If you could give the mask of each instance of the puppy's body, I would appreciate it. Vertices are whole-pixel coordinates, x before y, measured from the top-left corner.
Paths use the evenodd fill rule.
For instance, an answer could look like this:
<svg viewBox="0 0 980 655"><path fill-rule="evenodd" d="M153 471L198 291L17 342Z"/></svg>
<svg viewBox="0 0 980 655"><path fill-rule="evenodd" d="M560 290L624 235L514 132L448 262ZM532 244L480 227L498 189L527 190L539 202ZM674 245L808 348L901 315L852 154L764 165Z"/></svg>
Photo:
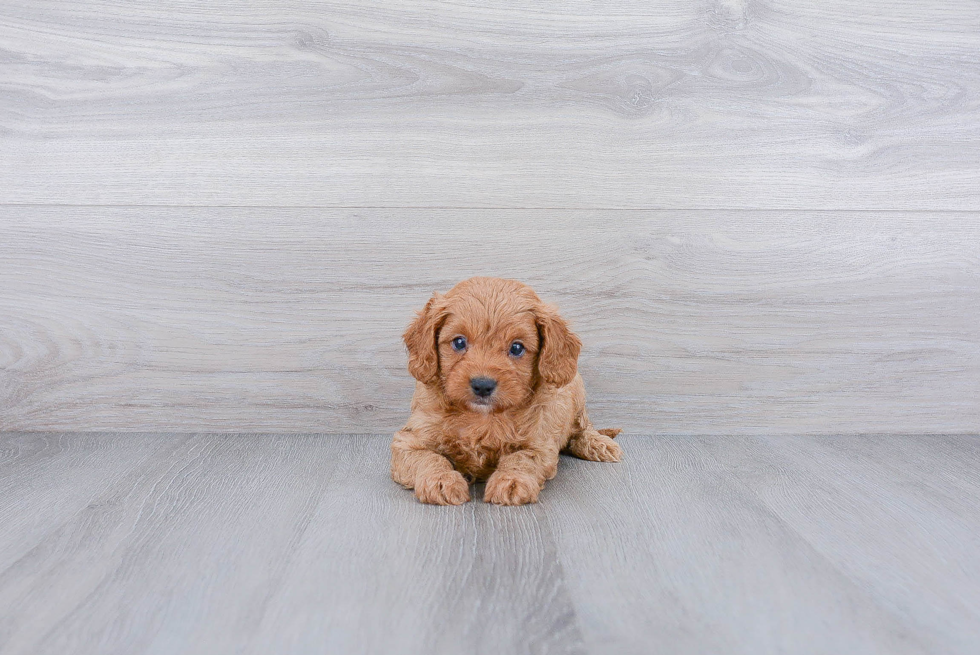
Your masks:
<svg viewBox="0 0 980 655"><path fill-rule="evenodd" d="M619 430L595 431L587 416L584 385L576 369L581 343L553 308L544 305L529 287L512 280L473 278L457 285L444 296L436 294L405 333L410 372L418 379L408 422L392 442L392 478L406 487L414 489L420 501L438 504L459 504L469 499L469 481L487 480L485 500L500 504L534 503L545 481L555 476L560 450L593 461L619 461L620 449L612 440Z"/></svg>
<svg viewBox="0 0 980 655"><path fill-rule="evenodd" d="M418 382L410 420L395 440L416 441L408 435L425 435L417 439L417 444L448 458L467 479L475 481L485 480L494 472L501 457L522 450L535 451L548 461L547 479L554 478L558 452L567 448L572 437L577 435L590 436L591 425L585 412L585 389L580 376L576 375L571 383L561 388L550 387L541 391L535 403L506 412L490 413L459 410L444 405L438 391ZM552 462L547 453L555 454Z"/></svg>

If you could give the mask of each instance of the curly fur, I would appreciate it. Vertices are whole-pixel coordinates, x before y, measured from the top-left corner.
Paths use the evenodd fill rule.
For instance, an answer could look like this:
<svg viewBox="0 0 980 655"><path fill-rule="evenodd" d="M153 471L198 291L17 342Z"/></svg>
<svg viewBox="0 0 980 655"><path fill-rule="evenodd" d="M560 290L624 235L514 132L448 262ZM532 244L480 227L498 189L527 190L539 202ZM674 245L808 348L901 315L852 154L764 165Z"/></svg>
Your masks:
<svg viewBox="0 0 980 655"><path fill-rule="evenodd" d="M419 501L436 504L460 504L469 500L470 481L486 480L484 500L495 504L514 505L536 502L545 482L555 476L561 451L592 461L619 461L622 451L613 440L619 429L597 431L587 417L584 385L576 366L582 343L553 306L544 304L530 287L513 280L479 277L461 282L444 295L435 293L403 335L409 356L408 369L417 381L410 417L405 427L393 436L391 471L393 480L414 491ZM498 384L489 399L481 399L472 392L471 379L488 376ZM460 335L468 341L465 350L457 353L451 342ZM508 351L516 340L525 346L524 354L516 357Z"/></svg>

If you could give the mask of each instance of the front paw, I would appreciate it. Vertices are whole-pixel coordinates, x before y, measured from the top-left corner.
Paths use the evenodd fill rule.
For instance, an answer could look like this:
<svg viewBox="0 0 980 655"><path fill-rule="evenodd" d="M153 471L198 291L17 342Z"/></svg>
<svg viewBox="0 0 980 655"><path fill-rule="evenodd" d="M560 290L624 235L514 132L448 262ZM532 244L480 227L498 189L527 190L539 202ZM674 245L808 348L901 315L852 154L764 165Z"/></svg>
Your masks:
<svg viewBox="0 0 980 655"><path fill-rule="evenodd" d="M415 483L415 494L418 500L423 503L441 505L457 505L462 504L470 500L469 489L469 484L459 472L455 471L443 471L425 476Z"/></svg>
<svg viewBox="0 0 980 655"><path fill-rule="evenodd" d="M507 472L496 471L487 480L483 501L500 505L520 505L537 502L541 486L537 480L531 476Z"/></svg>

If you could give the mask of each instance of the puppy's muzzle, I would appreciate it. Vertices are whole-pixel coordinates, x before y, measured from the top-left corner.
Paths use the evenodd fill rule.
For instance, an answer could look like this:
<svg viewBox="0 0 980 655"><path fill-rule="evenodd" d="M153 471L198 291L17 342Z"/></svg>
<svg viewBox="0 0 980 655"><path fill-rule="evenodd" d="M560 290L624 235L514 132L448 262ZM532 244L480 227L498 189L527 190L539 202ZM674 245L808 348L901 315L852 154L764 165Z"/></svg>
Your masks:
<svg viewBox="0 0 980 655"><path fill-rule="evenodd" d="M477 377L470 380L470 385L473 392L478 398L485 399L489 398L493 393L496 388L497 383L494 379L486 377Z"/></svg>

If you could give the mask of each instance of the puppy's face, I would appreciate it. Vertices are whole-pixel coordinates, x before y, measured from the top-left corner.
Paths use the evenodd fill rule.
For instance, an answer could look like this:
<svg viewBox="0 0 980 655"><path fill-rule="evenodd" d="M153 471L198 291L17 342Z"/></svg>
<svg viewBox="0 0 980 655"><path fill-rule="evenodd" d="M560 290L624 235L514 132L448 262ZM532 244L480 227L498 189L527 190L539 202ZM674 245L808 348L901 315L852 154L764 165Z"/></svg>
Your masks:
<svg viewBox="0 0 980 655"><path fill-rule="evenodd" d="M445 295L435 294L405 333L404 338L409 351L409 369L413 376L425 384L437 383L445 401L456 408L485 413L505 410L527 404L540 384L565 385L575 377L581 344L554 309L543 304L530 288L516 281L491 278L473 278L460 283Z"/></svg>
<svg viewBox="0 0 980 655"><path fill-rule="evenodd" d="M438 340L439 374L444 395L451 404L480 412L498 411L521 405L528 401L533 391L538 345L537 325L532 313L520 307L489 307L462 297L449 314L439 333Z"/></svg>

